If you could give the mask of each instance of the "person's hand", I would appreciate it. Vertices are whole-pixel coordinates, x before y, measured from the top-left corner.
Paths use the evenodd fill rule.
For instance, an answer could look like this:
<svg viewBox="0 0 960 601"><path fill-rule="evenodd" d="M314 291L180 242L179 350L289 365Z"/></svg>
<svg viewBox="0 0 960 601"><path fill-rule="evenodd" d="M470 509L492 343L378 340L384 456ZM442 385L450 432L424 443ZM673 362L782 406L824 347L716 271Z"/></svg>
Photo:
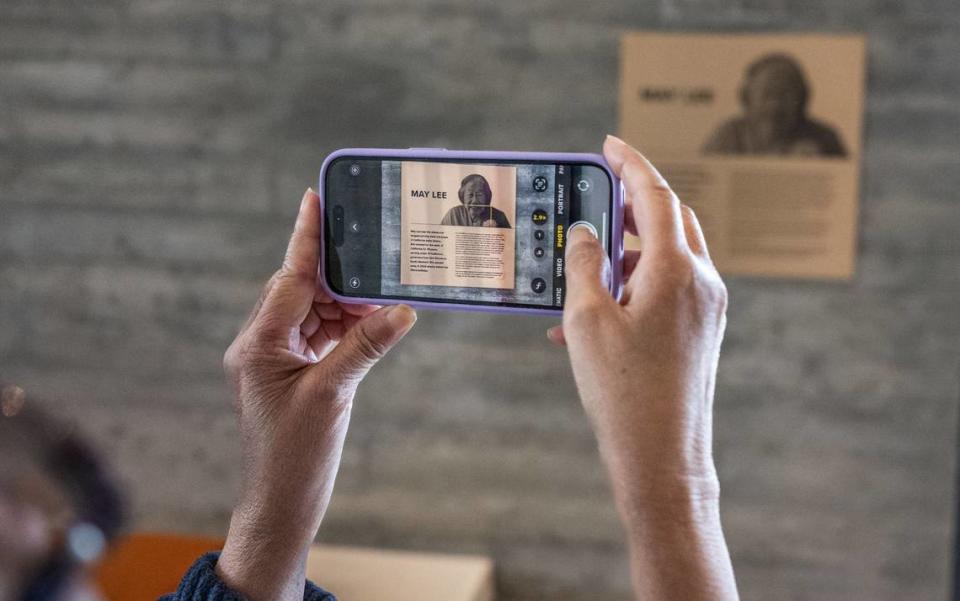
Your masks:
<svg viewBox="0 0 960 601"><path fill-rule="evenodd" d="M266 285L250 317L224 356L224 368L235 391L243 458L243 477L240 498L232 518L227 540L216 569L226 584L251 600L303 599L305 557L331 497L356 387L369 370L414 324L417 314L405 304L382 308L336 303L317 286L321 220L318 196L310 189L305 193L283 265Z"/></svg>
<svg viewBox="0 0 960 601"><path fill-rule="evenodd" d="M711 453L711 413L718 354L725 325L726 289L710 259L700 227L692 210L681 203L663 178L643 156L617 138L609 137L604 146L604 155L614 172L622 178L626 195L625 230L641 238L642 250L627 250L624 257L624 288L619 304L609 293L610 264L600 244L585 228L577 228L569 235L564 264L568 287L562 325L547 331L550 340L567 345L577 385L586 410L596 429L607 461L620 462L642 458L643 464L636 466L645 487L692 486L707 495L715 495L715 475Z"/></svg>
<svg viewBox="0 0 960 601"><path fill-rule="evenodd" d="M692 210L682 205L661 175L642 155L617 138L607 137L603 154L614 172L622 179L626 194L625 229L641 238L642 251L627 251L624 264L625 286L619 303L609 293L610 264L598 240L582 227L570 232L566 254L567 292L562 325L548 330L548 338L567 347L580 397L598 438L601 455L609 471L618 508L628 533L637 598L729 599L737 596L718 514L719 488L712 456L712 406L719 351L725 326L727 291L710 258L701 229Z"/></svg>

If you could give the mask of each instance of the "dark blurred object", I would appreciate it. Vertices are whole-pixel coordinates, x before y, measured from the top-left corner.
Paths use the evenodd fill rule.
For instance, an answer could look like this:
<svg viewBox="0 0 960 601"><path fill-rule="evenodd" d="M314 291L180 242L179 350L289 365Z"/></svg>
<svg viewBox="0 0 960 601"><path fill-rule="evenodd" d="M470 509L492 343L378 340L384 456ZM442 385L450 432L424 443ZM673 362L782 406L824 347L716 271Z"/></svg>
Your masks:
<svg viewBox="0 0 960 601"><path fill-rule="evenodd" d="M48 539L40 544L44 552L42 559L32 562L27 558L7 558L23 566L24 600L31 601L58 599L65 587L78 578L79 570L100 558L107 543L119 532L124 520L124 500L114 479L92 448L85 443L72 424L58 420L47 414L20 386L6 385L0 394L0 501L8 505L14 515L32 511L43 516ZM21 525L12 522L0 525L2 538L16 541Z"/></svg>

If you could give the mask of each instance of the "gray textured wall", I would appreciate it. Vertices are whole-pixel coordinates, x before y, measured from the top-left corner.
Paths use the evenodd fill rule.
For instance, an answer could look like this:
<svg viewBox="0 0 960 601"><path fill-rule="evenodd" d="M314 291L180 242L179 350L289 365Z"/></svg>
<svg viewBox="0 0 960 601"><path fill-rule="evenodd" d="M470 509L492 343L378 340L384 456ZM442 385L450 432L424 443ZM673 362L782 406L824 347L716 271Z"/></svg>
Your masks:
<svg viewBox="0 0 960 601"><path fill-rule="evenodd" d="M56 400L63 413L77 417L115 460L132 492L136 527L223 534L237 483L237 435L220 373L220 356L264 280L279 262L302 189L311 184L326 151L348 145L590 150L615 126L619 34L626 29L865 31L869 36L869 80L858 275L851 284L730 279L730 324L717 387L717 454L725 491L724 518L744 599L942 600L948 586L960 345L960 207L955 193L960 187L960 5L954 0L810 0L530 1L408 1L1 0L0 22L0 375ZM577 402L563 352L546 346L542 333L549 320L459 314L423 314L415 332L362 385L334 501L320 540L389 547L490 553L497 559L502 599L625 599L628 588L621 536L590 432Z"/></svg>

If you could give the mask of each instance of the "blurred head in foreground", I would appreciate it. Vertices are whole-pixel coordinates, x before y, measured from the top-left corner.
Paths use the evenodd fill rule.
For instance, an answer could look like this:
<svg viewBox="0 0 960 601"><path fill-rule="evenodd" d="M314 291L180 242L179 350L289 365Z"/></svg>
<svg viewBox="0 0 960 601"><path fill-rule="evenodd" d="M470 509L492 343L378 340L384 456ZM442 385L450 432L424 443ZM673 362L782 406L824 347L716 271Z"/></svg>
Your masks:
<svg viewBox="0 0 960 601"><path fill-rule="evenodd" d="M123 516L122 501L117 488L94 453L79 437L71 426L46 415L20 387L0 385L0 601L74 601L100 598L88 584L86 566L100 557L107 543L119 531Z"/></svg>

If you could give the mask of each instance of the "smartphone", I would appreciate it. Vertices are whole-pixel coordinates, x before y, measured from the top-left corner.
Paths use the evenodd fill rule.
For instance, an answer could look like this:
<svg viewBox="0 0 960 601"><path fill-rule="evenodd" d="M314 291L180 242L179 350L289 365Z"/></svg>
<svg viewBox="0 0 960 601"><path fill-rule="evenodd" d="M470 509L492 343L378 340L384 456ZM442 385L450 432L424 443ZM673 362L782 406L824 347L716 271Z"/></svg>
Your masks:
<svg viewBox="0 0 960 601"><path fill-rule="evenodd" d="M422 148L402 149L341 149L328 156L321 167L319 186L323 219L320 270L321 285L333 298L346 303L402 304L439 309L554 314L562 311L565 294L564 254L568 229L575 224L584 224L596 234L612 262L611 294L619 298L622 276L623 238L623 198L620 182L599 154L468 151Z"/></svg>

